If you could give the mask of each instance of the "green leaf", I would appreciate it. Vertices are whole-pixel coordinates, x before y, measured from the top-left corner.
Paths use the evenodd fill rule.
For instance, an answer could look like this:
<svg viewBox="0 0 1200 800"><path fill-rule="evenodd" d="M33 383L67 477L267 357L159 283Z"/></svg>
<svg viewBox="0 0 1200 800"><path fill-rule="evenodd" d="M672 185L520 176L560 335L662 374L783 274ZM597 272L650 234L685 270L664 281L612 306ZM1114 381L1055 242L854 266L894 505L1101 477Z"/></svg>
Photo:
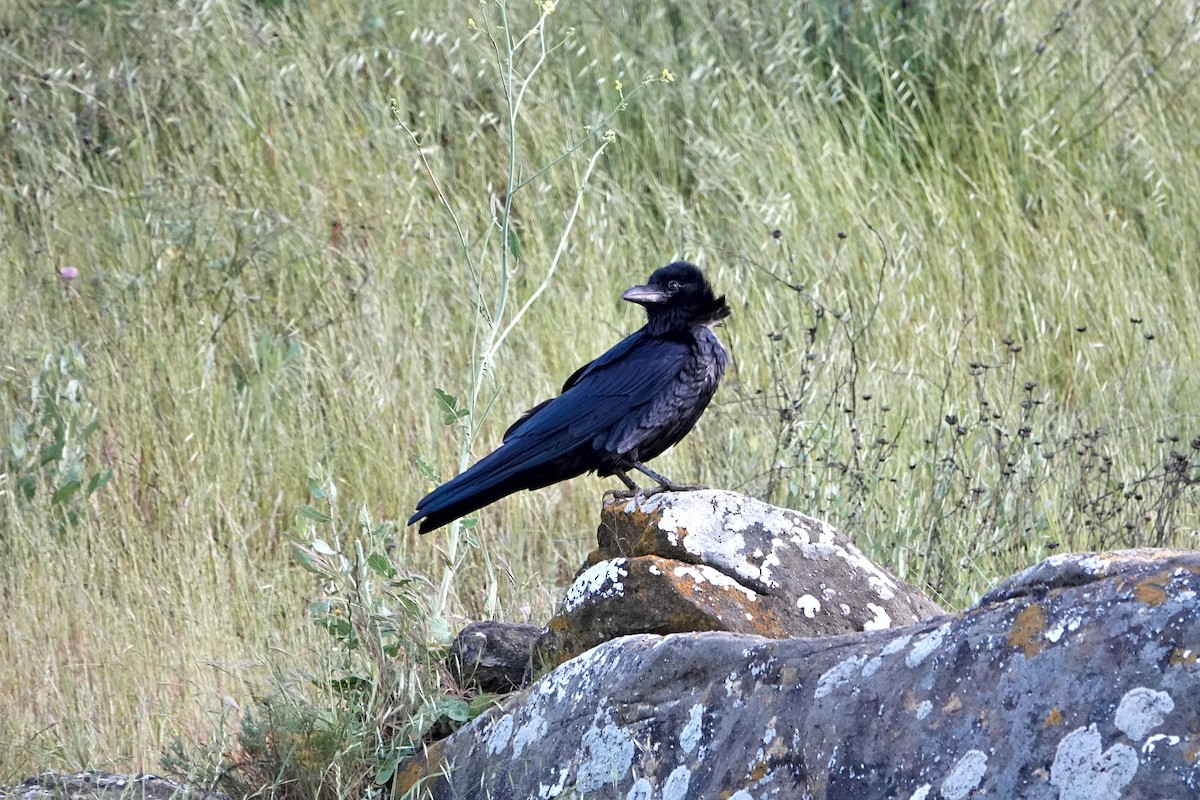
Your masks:
<svg viewBox="0 0 1200 800"><path fill-rule="evenodd" d="M420 474L427 479L435 483L440 483L440 475L419 455L414 455L415 460Z"/></svg>
<svg viewBox="0 0 1200 800"><path fill-rule="evenodd" d="M498 705L503 696L492 693L482 693L471 700L468 707L469 718L473 719L492 708Z"/></svg>
<svg viewBox="0 0 1200 800"><path fill-rule="evenodd" d="M332 636L343 641L346 647L353 650L358 644L353 640L353 630L349 622L343 618L331 616L326 616L321 618L314 620L315 624L322 628Z"/></svg>
<svg viewBox="0 0 1200 800"><path fill-rule="evenodd" d="M453 638L449 622L444 617L436 616L429 618L428 623L430 634L434 641L444 645L449 645Z"/></svg>
<svg viewBox="0 0 1200 800"><path fill-rule="evenodd" d="M377 553L370 556L367 560L368 566L377 573L386 578L392 578L398 573L386 555Z"/></svg>
<svg viewBox="0 0 1200 800"><path fill-rule="evenodd" d="M398 766L403 760L406 754L406 750L399 748L391 750L378 764L374 781L375 785L380 786L388 783L392 778Z"/></svg>
<svg viewBox="0 0 1200 800"><path fill-rule="evenodd" d="M332 517L308 504L304 504L298 507L297 512L298 516L315 522L322 523L331 521Z"/></svg>
<svg viewBox="0 0 1200 800"><path fill-rule="evenodd" d="M98 472L93 474L90 479L87 486L86 493L89 495L93 494L107 484L114 474L111 468L102 472Z"/></svg>
<svg viewBox="0 0 1200 800"><path fill-rule="evenodd" d="M65 483L55 491L51 499L53 504L58 505L65 504L82 486L81 482L77 479L71 479Z"/></svg>
<svg viewBox="0 0 1200 800"><path fill-rule="evenodd" d="M317 500L322 501L327 500L327 494L319 477L309 475L307 481L307 488L310 496Z"/></svg>
<svg viewBox="0 0 1200 800"><path fill-rule="evenodd" d="M372 686L371 680L366 676L355 674L348 674L341 677L329 680L330 686L336 690L343 693L351 691L368 692L371 690Z"/></svg>
<svg viewBox="0 0 1200 800"><path fill-rule="evenodd" d="M299 546L293 545L292 550L292 554L295 561L302 567L310 572L319 575L323 574L315 567L311 558L305 550Z"/></svg>
<svg viewBox="0 0 1200 800"><path fill-rule="evenodd" d="M61 458L63 449L63 442L60 440L49 447L42 453L39 459L39 466L44 466Z"/></svg>
<svg viewBox="0 0 1200 800"><path fill-rule="evenodd" d="M519 262L521 258L521 247L519 239L515 231L511 228L509 228L508 235L508 247L510 255L517 261Z"/></svg>
<svg viewBox="0 0 1200 800"><path fill-rule="evenodd" d="M445 696L438 698L432 706L436 716L441 717L443 716L457 722L465 722L470 719L469 704L464 700L454 697Z"/></svg>
<svg viewBox="0 0 1200 800"><path fill-rule="evenodd" d="M463 417L467 416L469 411L459 405L459 400L456 396L448 394L439 388L435 388L435 395L437 399L439 407L444 413L443 420L445 425L449 425L453 424Z"/></svg>

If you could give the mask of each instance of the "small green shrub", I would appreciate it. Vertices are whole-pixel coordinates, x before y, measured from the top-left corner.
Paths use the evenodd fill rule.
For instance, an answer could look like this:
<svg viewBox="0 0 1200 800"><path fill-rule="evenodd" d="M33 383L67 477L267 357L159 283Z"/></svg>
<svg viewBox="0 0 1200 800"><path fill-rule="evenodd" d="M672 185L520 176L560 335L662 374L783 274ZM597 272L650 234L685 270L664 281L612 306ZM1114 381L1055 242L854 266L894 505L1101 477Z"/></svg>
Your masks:
<svg viewBox="0 0 1200 800"><path fill-rule="evenodd" d="M10 427L3 470L14 487L17 498L22 504L41 504L50 508L56 531L61 532L78 523L85 512L88 499L103 488L113 476L113 469L95 469L89 443L100 428L99 410L88 395L86 365L80 348L73 343L43 357L38 371L31 379Z"/></svg>

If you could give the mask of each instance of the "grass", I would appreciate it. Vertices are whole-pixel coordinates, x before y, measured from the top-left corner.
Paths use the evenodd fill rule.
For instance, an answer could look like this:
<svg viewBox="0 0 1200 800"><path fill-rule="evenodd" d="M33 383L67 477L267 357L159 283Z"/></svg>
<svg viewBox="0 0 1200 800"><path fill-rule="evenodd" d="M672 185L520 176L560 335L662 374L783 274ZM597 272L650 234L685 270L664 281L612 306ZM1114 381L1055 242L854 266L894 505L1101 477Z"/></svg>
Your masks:
<svg viewBox="0 0 1200 800"><path fill-rule="evenodd" d="M997 580L1055 551L1153 544L1194 547L1197 530L1197 250L1200 213L1195 21L1171 3L1131 11L1045 2L912 5L913 21L881 1L866 13L832 0L776 8L737 2L607 11L564 1L544 22L549 53L509 137L493 5L339 1L306 5L71 3L0 8L0 60L9 82L0 147L0 302L8 316L0 352L0 420L6 446L0 484L0 784L43 768L154 769L168 741L210 741L281 667L321 675L329 653L308 611L321 586L294 562L287 538L319 464L347 506L363 501L374 518L403 520L431 482L416 467L417 455L446 477L459 466L462 431L444 424L434 388L465 399L480 380L473 455L487 453L516 414L552 393L574 369L641 323L618 293L677 256L699 262L736 309L723 333L736 361L711 410L686 442L655 464L666 474L745 492L827 518L907 580L929 587L946 606L963 607ZM587 477L483 509L447 591L444 610L454 623L486 614L542 622L590 545L603 482ZM589 162L607 128L614 134L586 188L557 273L481 373L471 355L501 288L497 263L508 257L509 314L541 287ZM437 585L449 538L397 533L391 559ZM585 145L511 197L510 238L495 232L514 137L516 170L526 178L584 139ZM508 10L517 35L538 23L539 8L519 3ZM528 74L540 49L520 50L515 73Z"/></svg>

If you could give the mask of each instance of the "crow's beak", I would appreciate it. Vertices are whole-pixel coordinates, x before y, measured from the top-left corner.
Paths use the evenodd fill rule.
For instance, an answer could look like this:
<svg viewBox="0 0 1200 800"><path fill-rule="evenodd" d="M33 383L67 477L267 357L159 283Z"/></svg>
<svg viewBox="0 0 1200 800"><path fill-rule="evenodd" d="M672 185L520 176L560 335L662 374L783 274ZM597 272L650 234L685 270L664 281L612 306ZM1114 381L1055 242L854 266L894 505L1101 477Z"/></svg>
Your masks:
<svg viewBox="0 0 1200 800"><path fill-rule="evenodd" d="M623 300L643 305L653 305L663 303L667 298L666 293L659 289L649 285L639 285L631 288L625 291L622 296Z"/></svg>

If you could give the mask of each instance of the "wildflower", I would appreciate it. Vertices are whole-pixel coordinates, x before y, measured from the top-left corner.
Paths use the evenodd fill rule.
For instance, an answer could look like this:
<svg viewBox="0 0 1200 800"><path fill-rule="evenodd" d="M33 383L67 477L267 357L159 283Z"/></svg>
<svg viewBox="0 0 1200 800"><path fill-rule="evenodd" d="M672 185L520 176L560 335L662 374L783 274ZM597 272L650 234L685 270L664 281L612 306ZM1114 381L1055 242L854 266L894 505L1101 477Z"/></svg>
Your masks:
<svg viewBox="0 0 1200 800"><path fill-rule="evenodd" d="M664 67L661 78L662 81L669 82L675 82L675 77L672 72L668 68Z"/></svg>
<svg viewBox="0 0 1200 800"><path fill-rule="evenodd" d="M79 273L78 268L67 266L59 269L59 276L66 282L70 282L74 280L78 277Z"/></svg>
<svg viewBox="0 0 1200 800"><path fill-rule="evenodd" d="M476 29L476 22L472 17L468 17L467 22L467 27L472 30Z"/></svg>
<svg viewBox="0 0 1200 800"><path fill-rule="evenodd" d="M547 15L554 13L556 6L555 0L544 0L541 4L542 12Z"/></svg>

